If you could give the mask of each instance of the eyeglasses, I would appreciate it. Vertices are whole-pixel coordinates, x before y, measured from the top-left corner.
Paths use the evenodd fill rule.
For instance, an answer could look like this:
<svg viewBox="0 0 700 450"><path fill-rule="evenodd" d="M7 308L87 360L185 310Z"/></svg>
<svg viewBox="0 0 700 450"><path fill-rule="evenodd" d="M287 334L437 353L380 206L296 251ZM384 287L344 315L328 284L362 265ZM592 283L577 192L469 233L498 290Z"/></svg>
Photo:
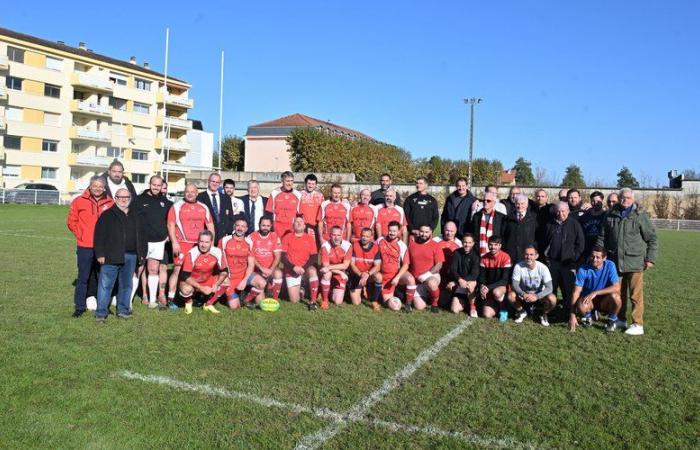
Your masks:
<svg viewBox="0 0 700 450"><path fill-rule="evenodd" d="M486 203L492 203L495 201L491 200L488 199L483 201Z"/></svg>
<svg viewBox="0 0 700 450"><path fill-rule="evenodd" d="M117 199L124 200L132 198L129 196L116 196Z"/></svg>

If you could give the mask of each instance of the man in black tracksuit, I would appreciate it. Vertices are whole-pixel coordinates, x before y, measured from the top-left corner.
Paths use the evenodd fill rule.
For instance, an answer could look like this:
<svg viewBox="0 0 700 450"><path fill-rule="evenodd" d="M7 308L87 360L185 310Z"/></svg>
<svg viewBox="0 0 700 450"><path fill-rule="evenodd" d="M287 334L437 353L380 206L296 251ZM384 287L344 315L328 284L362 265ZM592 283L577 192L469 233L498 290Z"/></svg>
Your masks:
<svg viewBox="0 0 700 450"><path fill-rule="evenodd" d="M584 251L585 241L584 233L577 219L570 215L568 203L559 201L556 208L556 218L548 224L545 237L548 265L552 278L553 292L556 296L557 287L561 287L565 312L569 309L575 281L576 262Z"/></svg>
<svg viewBox="0 0 700 450"><path fill-rule="evenodd" d="M416 235L421 226L426 225L435 230L438 224L439 216L439 212L437 200L432 196L427 193L428 184L426 177L418 177L416 180L416 187L417 191L406 198L403 206L408 224L408 231Z"/></svg>
<svg viewBox="0 0 700 450"><path fill-rule="evenodd" d="M441 227L443 228L448 221L454 222L457 227L456 238L461 239L467 233L471 231L471 224L470 217L472 205L476 199L468 189L466 178L460 177L455 183L456 190L447 197L441 216Z"/></svg>

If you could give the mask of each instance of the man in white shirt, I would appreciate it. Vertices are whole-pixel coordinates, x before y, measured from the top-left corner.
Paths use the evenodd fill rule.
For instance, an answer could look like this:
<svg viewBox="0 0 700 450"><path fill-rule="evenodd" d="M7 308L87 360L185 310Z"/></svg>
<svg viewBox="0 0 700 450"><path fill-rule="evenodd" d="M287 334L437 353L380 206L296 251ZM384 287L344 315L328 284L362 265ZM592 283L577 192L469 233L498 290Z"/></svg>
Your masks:
<svg viewBox="0 0 700 450"><path fill-rule="evenodd" d="M544 326L549 326L547 314L556 306L556 298L552 288L552 278L547 266L538 261L538 253L534 245L527 245L524 251L524 260L514 266L512 277L512 290L508 295L508 301L515 310L515 323L522 323L527 316L534 306L541 310L540 323Z"/></svg>
<svg viewBox="0 0 700 450"><path fill-rule="evenodd" d="M248 224L248 235L255 231L259 231L260 224L260 220L265 214L265 208L267 204L267 198L259 194L259 183L255 180L251 180L247 182L248 193L240 197L243 205L243 213Z"/></svg>

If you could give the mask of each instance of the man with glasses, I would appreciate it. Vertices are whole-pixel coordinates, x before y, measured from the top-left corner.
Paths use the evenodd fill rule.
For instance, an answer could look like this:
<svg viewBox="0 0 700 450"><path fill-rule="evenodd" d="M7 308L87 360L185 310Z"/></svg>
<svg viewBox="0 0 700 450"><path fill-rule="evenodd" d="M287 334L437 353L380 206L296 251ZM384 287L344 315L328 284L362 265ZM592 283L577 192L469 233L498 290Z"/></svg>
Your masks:
<svg viewBox="0 0 700 450"><path fill-rule="evenodd" d="M217 173L211 173L208 178L208 182L207 189L197 195L196 200L208 208L215 230L215 242L219 242L221 238L232 233L233 229L234 213L232 204L229 195L222 194L219 189L221 185L221 176Z"/></svg>
<svg viewBox="0 0 700 450"><path fill-rule="evenodd" d="M496 205L503 205L497 202L496 194L487 191L484 195L483 208L478 211L473 215L472 222L472 234L477 237L478 253L482 256L489 252L489 239L492 237L502 237L505 229L506 216L496 210Z"/></svg>
<svg viewBox="0 0 700 450"><path fill-rule="evenodd" d="M380 178L380 188L376 190L371 193L371 197L370 204L374 206L382 206L385 202L385 196L387 192L391 189L392 183L392 177L387 173L383 173ZM395 195L394 205L401 207L401 201L399 193L394 190Z"/></svg>

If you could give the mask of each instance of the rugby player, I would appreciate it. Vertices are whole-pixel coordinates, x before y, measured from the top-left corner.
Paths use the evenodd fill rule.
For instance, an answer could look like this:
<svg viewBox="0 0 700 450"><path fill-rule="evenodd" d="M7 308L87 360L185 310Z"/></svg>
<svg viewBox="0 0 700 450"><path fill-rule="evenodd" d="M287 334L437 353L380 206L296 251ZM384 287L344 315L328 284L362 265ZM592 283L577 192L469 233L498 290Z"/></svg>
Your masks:
<svg viewBox="0 0 700 450"><path fill-rule="evenodd" d="M394 311L401 309L401 301L394 295L396 287L400 284L405 286L405 295L404 312L411 312L416 290L416 283L414 277L409 271L410 258L407 245L399 238L402 228L405 230L405 224L403 227L398 221L392 221L387 224L387 234L377 240L381 261L381 277L383 285L382 290L382 297L387 307ZM387 191L387 198L388 198L391 191Z"/></svg>
<svg viewBox="0 0 700 450"><path fill-rule="evenodd" d="M431 303L431 312L438 313L439 309L438 305L440 294L440 272L445 260L442 248L439 244L432 239L432 230L429 225L425 224L419 226L415 238L411 239L408 246L410 258L410 264L409 269L416 281L422 285L428 292ZM425 309L426 304L419 292L414 298L414 305L416 309L421 310Z"/></svg>
<svg viewBox="0 0 700 450"><path fill-rule="evenodd" d="M507 321L508 317L507 305L505 299L507 288L509 282L511 267L511 261L509 255L505 252L501 250L502 244L502 239L498 236L490 236L488 243L489 252L481 256L480 264L479 279L480 288L479 290L480 298L484 301L483 314L484 318L493 318L498 312L501 323Z"/></svg>
<svg viewBox="0 0 700 450"><path fill-rule="evenodd" d="M318 253L314 236L307 232L303 215L297 215L293 223L293 231L285 234L281 241L282 247L282 261L289 300L293 303L299 302L301 297L301 286L304 276L307 279L310 293L309 310L313 311L317 310L317 301L319 286L318 274L315 265Z"/></svg>
<svg viewBox="0 0 700 450"><path fill-rule="evenodd" d="M233 235L225 236L221 241L219 247L223 251L228 271L228 287L226 291L229 309L237 309L241 306L240 295L249 285L250 290L243 300L243 305L251 308L255 308L255 300L263 294L266 283L264 279L254 272L255 266L255 260L252 240L246 237L247 229L247 220L242 216L238 216L235 221Z"/></svg>
<svg viewBox="0 0 700 450"><path fill-rule="evenodd" d="M477 283L479 274L480 258L478 252L475 248L475 240L473 234L467 233L462 238L463 247L454 253L450 267L449 276L451 281L448 285L451 289L452 293L452 297L450 309L453 313L457 314L465 310L468 304L470 317L475 318L478 316L476 307Z"/></svg>
<svg viewBox="0 0 700 450"><path fill-rule="evenodd" d="M569 321L570 331L575 331L578 323L576 313L582 315L582 326L592 326L592 310L607 314L607 323L605 327L605 332L614 332L616 328L617 316L621 308L620 281L615 264L606 258L606 250L601 246L596 245L592 249L588 264L581 266L577 271L575 285L572 298Z"/></svg>
<svg viewBox="0 0 700 450"><path fill-rule="evenodd" d="M321 247L321 266L319 271L321 275L320 285L322 298L321 309L328 309L329 305L329 298L332 287L332 299L335 304L339 305L343 303L348 277L347 270L350 264L352 253L352 246L349 241L343 239L343 231L340 226L335 225L330 228L330 239L325 242Z"/></svg>
<svg viewBox="0 0 700 450"><path fill-rule="evenodd" d="M180 271L187 253L197 244L200 232L206 229L215 234L214 225L208 207L197 201L197 186L189 182L185 187L183 200L176 202L169 210L167 220L168 235L172 246L174 267L169 282L168 301L173 305Z"/></svg>
<svg viewBox="0 0 700 450"><path fill-rule="evenodd" d="M350 297L353 304L358 305L361 303L363 288L369 290L368 282L373 281L373 288L370 295L372 308L377 312L380 308L379 301L381 297L382 286L381 263L381 258L378 245L373 240L374 232L371 228L367 227L362 229L358 239L353 243L352 252L352 258L350 264L349 286L350 290Z"/></svg>
<svg viewBox="0 0 700 450"><path fill-rule="evenodd" d="M538 260L539 254L535 246L531 244L523 248L524 260L514 266L511 281L512 291L508 293L508 301L515 311L515 323L521 323L536 306L540 311L540 322L544 327L549 326L548 313L554 309L557 301L556 296L553 292L552 278L548 268Z"/></svg>
<svg viewBox="0 0 700 450"><path fill-rule="evenodd" d="M390 189L385 192L385 204L376 208L376 219L375 230L376 236L382 237L388 235L388 231L389 223L393 221L398 222L400 229L399 238L406 242L408 235L406 217L402 207L395 205L396 193L393 189Z"/></svg>
<svg viewBox="0 0 700 450"><path fill-rule="evenodd" d="M282 185L278 188L275 188L271 193L266 204L266 212L273 215L273 228L277 235L281 237L286 233L292 230L293 223L300 206L301 194L294 187L294 177L291 172L286 171L281 174Z"/></svg>
<svg viewBox="0 0 700 450"><path fill-rule="evenodd" d="M201 231L198 235L197 244L186 252L180 274L179 288L181 297L185 300L185 314L192 314L192 298L195 293L202 293L205 297L204 310L216 314L220 313L214 306L215 302L226 292L227 288L224 284L228 276L226 261L221 250L213 245L214 233L209 229Z"/></svg>
<svg viewBox="0 0 700 450"><path fill-rule="evenodd" d="M364 189L360 191L358 204L351 208L350 214L351 230L350 238L351 242L357 241L361 238L362 230L365 228L369 228L373 231L376 221L376 210L370 203L371 194L369 189ZM374 237L374 230L373 232L373 239Z"/></svg>
<svg viewBox="0 0 700 450"><path fill-rule="evenodd" d="M350 235L350 205L347 201L342 199L342 187L338 184L331 185L331 194L329 199L322 202L319 212L318 230L321 244L322 244L330 239L330 232L331 228L336 226L340 228L343 240L348 240Z"/></svg>
<svg viewBox="0 0 700 450"><path fill-rule="evenodd" d="M282 271L278 268L280 263L282 250L280 238L272 229L272 219L267 216L262 216L259 221L259 230L252 233L248 237L252 244L252 251L254 256L255 272L267 281L267 287L271 292L272 299L278 300L282 288L283 278ZM256 299L256 304L262 300L263 293L261 292Z"/></svg>
<svg viewBox="0 0 700 450"><path fill-rule="evenodd" d="M304 217L307 229L315 238L318 236L317 231L317 225L320 219L320 212L321 204L325 201L323 194L317 190L317 177L313 174L308 174L304 180L304 190L300 193L301 195L298 212ZM282 236L278 231L278 236Z"/></svg>

